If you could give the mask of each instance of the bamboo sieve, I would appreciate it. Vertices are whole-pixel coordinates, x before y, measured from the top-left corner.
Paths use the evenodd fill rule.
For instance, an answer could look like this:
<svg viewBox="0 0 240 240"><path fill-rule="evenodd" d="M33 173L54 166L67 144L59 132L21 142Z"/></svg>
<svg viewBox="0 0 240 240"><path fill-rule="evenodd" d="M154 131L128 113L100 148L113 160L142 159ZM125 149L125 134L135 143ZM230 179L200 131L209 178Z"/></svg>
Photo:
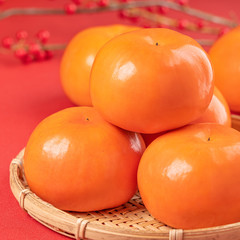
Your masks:
<svg viewBox="0 0 240 240"><path fill-rule="evenodd" d="M191 230L174 229L154 219L145 208L138 193L127 203L116 208L99 211L82 213L76 212L69 212L60 210L48 203L42 200L31 191L28 186L24 175L24 171L22 165L24 149L12 161L10 165L10 186L13 194L19 203L21 208L25 210L29 215L42 224L51 229L61 234L77 240L84 239L119 240L170 240L240 240L240 222L216 227L206 228ZM233 127L240 131L240 116L236 115L232 115L232 119Z"/></svg>
<svg viewBox="0 0 240 240"><path fill-rule="evenodd" d="M233 114L231 115L232 123L232 127L239 131L240 131L240 115Z"/></svg>

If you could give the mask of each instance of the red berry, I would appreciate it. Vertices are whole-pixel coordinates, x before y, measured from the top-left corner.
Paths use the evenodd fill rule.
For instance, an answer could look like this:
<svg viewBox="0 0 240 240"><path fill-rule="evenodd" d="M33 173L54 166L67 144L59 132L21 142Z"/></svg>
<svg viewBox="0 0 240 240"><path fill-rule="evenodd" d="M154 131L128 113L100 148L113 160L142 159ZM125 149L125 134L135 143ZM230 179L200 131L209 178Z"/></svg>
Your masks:
<svg viewBox="0 0 240 240"><path fill-rule="evenodd" d="M77 5L81 5L82 4L82 0L73 0L71 1Z"/></svg>
<svg viewBox="0 0 240 240"><path fill-rule="evenodd" d="M227 33L228 31L229 33L229 28L225 27L221 29L220 30L218 36L219 37L220 37Z"/></svg>
<svg viewBox="0 0 240 240"><path fill-rule="evenodd" d="M184 19L180 20L178 22L178 27L180 30L184 30L187 26L188 24L188 20Z"/></svg>
<svg viewBox="0 0 240 240"><path fill-rule="evenodd" d="M64 8L65 12L68 14L74 14L75 13L77 9L77 5L73 3L69 3L65 5Z"/></svg>
<svg viewBox="0 0 240 240"><path fill-rule="evenodd" d="M99 6L101 7L105 7L109 5L109 0L99 0L98 3Z"/></svg>
<svg viewBox="0 0 240 240"><path fill-rule="evenodd" d="M41 49L38 53L38 54L35 55L35 59L38 61L40 61L44 60L46 56L46 52L42 50Z"/></svg>
<svg viewBox="0 0 240 240"><path fill-rule="evenodd" d="M2 42L2 46L5 48L11 48L12 44L13 46L14 40L14 39L10 37L7 37L3 39Z"/></svg>
<svg viewBox="0 0 240 240"><path fill-rule="evenodd" d="M188 0L179 0L177 1L179 5L184 6L186 6L188 4Z"/></svg>
<svg viewBox="0 0 240 240"><path fill-rule="evenodd" d="M16 33L16 37L18 40L25 39L28 37L28 33L27 32L22 30L23 31L20 31Z"/></svg>
<svg viewBox="0 0 240 240"><path fill-rule="evenodd" d="M130 2L130 0L119 0L119 2L124 3Z"/></svg>
<svg viewBox="0 0 240 240"><path fill-rule="evenodd" d="M45 59L51 59L53 56L53 52L49 50L46 50L45 53Z"/></svg>
<svg viewBox="0 0 240 240"><path fill-rule="evenodd" d="M128 19L133 23L137 23L139 20L140 19L139 16L129 16Z"/></svg>
<svg viewBox="0 0 240 240"><path fill-rule="evenodd" d="M159 6L158 8L157 6L157 12L161 14L166 14L169 10L169 8L163 6Z"/></svg>
<svg viewBox="0 0 240 240"><path fill-rule="evenodd" d="M199 20L197 23L197 27L200 29L202 29L204 26L204 21L203 20Z"/></svg>
<svg viewBox="0 0 240 240"><path fill-rule="evenodd" d="M40 45L36 43L33 43L29 45L29 52L34 55L38 54L41 49Z"/></svg>
<svg viewBox="0 0 240 240"><path fill-rule="evenodd" d="M126 10L123 10L119 11L119 17L122 18L127 18L128 16L128 14Z"/></svg>
<svg viewBox="0 0 240 240"><path fill-rule="evenodd" d="M50 36L50 32L46 30L42 30L38 32L37 35L38 39L43 43L46 43L48 40Z"/></svg>
<svg viewBox="0 0 240 240"><path fill-rule="evenodd" d="M6 2L5 1L5 0L0 0L0 5Z"/></svg>
<svg viewBox="0 0 240 240"><path fill-rule="evenodd" d="M16 50L15 51L15 56L20 59L24 58L27 54L27 51L25 49L21 48L20 48Z"/></svg>
<svg viewBox="0 0 240 240"><path fill-rule="evenodd" d="M33 61L33 57L29 54L26 54L25 56L21 58L22 63L27 64Z"/></svg>
<svg viewBox="0 0 240 240"><path fill-rule="evenodd" d="M146 10L150 12L155 12L156 11L156 7L154 6L148 6L150 7L146 7Z"/></svg>

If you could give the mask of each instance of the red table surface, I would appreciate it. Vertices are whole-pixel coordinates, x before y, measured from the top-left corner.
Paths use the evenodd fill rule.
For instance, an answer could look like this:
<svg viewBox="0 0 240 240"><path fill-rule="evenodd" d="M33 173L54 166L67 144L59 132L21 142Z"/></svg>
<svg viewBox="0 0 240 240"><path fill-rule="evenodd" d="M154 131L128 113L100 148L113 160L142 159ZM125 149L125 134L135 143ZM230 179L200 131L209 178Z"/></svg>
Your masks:
<svg viewBox="0 0 240 240"><path fill-rule="evenodd" d="M0 54L0 159L1 163L0 172L0 208L1 212L0 225L0 239L9 240L17 239L22 240L33 239L35 240L64 239L68 238L50 230L34 220L25 212L21 209L12 194L9 185L9 166L11 161L26 144L31 133L38 123L43 119L49 115L64 108L74 106L64 94L60 84L59 68L62 52L58 52L52 60L24 65L11 55ZM79 31L90 26L103 25L115 23L128 23L119 19L116 13L102 13L104 14L63 16L18 16L5 19L0 21L0 39L8 35L12 36L19 30L25 29L29 32L30 36L34 36L39 29L48 29L52 33L51 43L62 43L67 42ZM223 16L228 16L232 10L239 16L240 12L240 0L234 0L212 1L206 0L191 0L189 5ZM0 5L0 11L12 7L28 7L32 6L45 7L63 6L67 1L52 1L44 0L40 1L24 0L8 0L2 5Z"/></svg>

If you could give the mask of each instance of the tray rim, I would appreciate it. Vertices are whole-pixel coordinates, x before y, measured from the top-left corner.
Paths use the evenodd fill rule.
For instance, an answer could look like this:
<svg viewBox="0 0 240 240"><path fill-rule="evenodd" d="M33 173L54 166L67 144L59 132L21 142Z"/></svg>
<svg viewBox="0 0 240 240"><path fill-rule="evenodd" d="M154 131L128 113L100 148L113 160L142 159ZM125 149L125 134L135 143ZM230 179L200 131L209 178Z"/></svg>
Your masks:
<svg viewBox="0 0 240 240"><path fill-rule="evenodd" d="M232 120L236 120L240 121L240 112L239 114L233 113L231 113L231 116Z"/></svg>

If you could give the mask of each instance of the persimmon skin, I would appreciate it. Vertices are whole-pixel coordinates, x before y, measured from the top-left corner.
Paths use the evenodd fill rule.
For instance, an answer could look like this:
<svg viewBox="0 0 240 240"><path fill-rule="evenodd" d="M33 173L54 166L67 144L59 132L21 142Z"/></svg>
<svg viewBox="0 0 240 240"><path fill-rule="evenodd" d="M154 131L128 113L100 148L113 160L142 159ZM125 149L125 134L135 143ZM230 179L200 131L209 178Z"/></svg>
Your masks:
<svg viewBox="0 0 240 240"><path fill-rule="evenodd" d="M93 66L91 74L90 89L93 105L103 116L105 119L115 125L128 130L143 133L155 133L172 129L185 125L196 119L205 111L211 100L213 92L213 75L210 62L205 52L197 42L189 37L168 29L153 29L142 29L123 34L112 39L101 48L96 57Z"/></svg>
<svg viewBox="0 0 240 240"><path fill-rule="evenodd" d="M213 45L209 51L209 56L213 66L215 75L215 84L221 92L227 101L229 105L231 111L240 113L240 70L239 66L240 64L240 57L239 53L240 49L240 27L236 27L236 28L227 33L217 40Z"/></svg>
<svg viewBox="0 0 240 240"><path fill-rule="evenodd" d="M141 158L138 170L138 185L141 196L145 205L148 210L155 218L164 223L175 228L188 229L192 229L217 226L236 222L240 222L240 190L239 186L240 182L239 174L240 168L240 134L237 130L217 124L209 124L203 123L201 124L189 125L178 130L167 133L154 140L148 147Z"/></svg>
<svg viewBox="0 0 240 240"><path fill-rule="evenodd" d="M214 93L211 101L208 107L204 113L196 120L191 123L215 123L230 127L231 127L231 116L229 107L224 97L221 93L217 88L218 87L214 87Z"/></svg>
<svg viewBox="0 0 240 240"><path fill-rule="evenodd" d="M189 124L204 123L214 123L223 125L229 127L231 127L231 119L230 110L228 105L225 99L219 90L215 87L214 88L214 93L211 101L208 107L204 113L197 119L191 123ZM142 136L146 145L147 146L157 138L163 134L167 133L165 132L159 132L161 133L149 134L142 134Z"/></svg>
<svg viewBox="0 0 240 240"><path fill-rule="evenodd" d="M137 169L140 158L145 148L145 146L140 134L129 132L116 127L106 122L93 107L74 107L63 110L48 117L41 122L33 132L27 144L24 156L24 167L26 178L31 190L44 200L63 210L78 211L92 211L119 206L129 200L135 193L137 186Z"/></svg>
<svg viewBox="0 0 240 240"><path fill-rule="evenodd" d="M108 41L113 37L120 34L125 32L130 31L137 29L137 27L123 25L119 25L99 26L86 29L77 34L70 42L67 47L62 58L60 69L61 82L63 89L65 93L71 101L77 105L84 106L92 106L90 94L89 85L90 72L96 55L99 49Z"/></svg>

